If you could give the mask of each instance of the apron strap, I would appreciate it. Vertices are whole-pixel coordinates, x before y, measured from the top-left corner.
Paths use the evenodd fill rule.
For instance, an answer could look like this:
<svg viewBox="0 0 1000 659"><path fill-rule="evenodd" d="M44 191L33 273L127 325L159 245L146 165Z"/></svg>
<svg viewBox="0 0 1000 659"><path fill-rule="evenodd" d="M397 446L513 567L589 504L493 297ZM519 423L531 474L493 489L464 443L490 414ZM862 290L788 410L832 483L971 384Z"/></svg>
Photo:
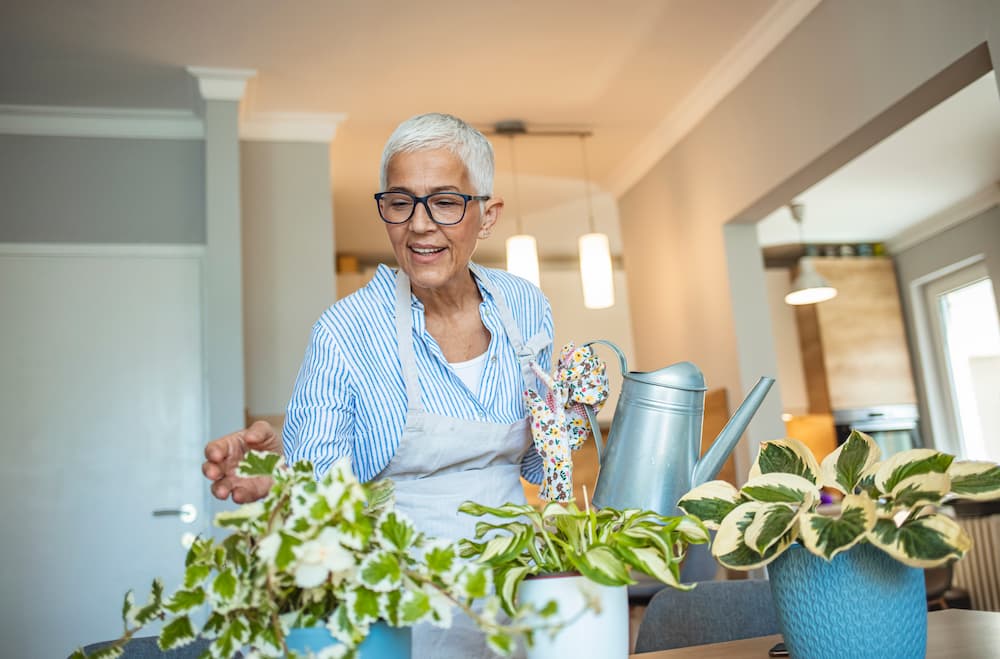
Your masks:
<svg viewBox="0 0 1000 659"><path fill-rule="evenodd" d="M535 377L530 367L531 362L535 361L537 354L549 344L547 336L541 332L532 337L526 343L503 296L481 271L479 266L470 262L470 268L482 286L495 300L499 311L501 323L511 343L515 349L520 366L524 388L532 388Z"/></svg>
<svg viewBox="0 0 1000 659"><path fill-rule="evenodd" d="M395 317L398 351L401 362L403 379L406 387L408 412L418 412L423 410L418 372L413 342L413 326L411 304L411 289L408 277L402 269L398 269L396 277L395 302Z"/></svg>

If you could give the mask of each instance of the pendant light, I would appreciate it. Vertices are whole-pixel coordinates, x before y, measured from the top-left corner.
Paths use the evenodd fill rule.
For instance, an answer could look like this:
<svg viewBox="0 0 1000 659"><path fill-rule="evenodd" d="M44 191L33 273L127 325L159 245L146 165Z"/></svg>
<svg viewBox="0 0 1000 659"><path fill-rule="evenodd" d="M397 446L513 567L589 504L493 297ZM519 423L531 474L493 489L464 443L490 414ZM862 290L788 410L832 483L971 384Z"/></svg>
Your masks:
<svg viewBox="0 0 1000 659"><path fill-rule="evenodd" d="M614 303L614 280L608 235L596 232L591 196L589 171L587 163L586 144L586 135L580 134L581 148L588 217L589 233L579 236L579 251L581 279L585 307L591 309L599 309L611 307Z"/></svg>
<svg viewBox="0 0 1000 659"><path fill-rule="evenodd" d="M791 289L784 299L787 304L795 306L813 304L829 300L837 295L837 289L830 285L815 269L812 259L808 256L801 256L798 262L798 273L792 284ZM798 226L800 244L804 245L803 236L803 230L804 206L799 203L792 203L788 207L792 217Z"/></svg>
<svg viewBox="0 0 1000 659"><path fill-rule="evenodd" d="M536 286L540 286L540 276L536 241L534 237L523 232L514 144L514 134L525 132L524 123L517 121L509 121L496 124L496 133L507 134L511 167L516 234L506 239L506 271L528 280Z"/></svg>

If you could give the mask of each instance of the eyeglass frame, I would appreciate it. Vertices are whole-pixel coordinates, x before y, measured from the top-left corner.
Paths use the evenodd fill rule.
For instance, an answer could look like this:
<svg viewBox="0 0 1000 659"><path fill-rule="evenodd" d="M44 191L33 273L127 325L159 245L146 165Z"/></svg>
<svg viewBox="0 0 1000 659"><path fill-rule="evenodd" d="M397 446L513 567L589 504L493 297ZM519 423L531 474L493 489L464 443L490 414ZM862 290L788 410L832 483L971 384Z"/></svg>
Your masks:
<svg viewBox="0 0 1000 659"><path fill-rule="evenodd" d="M419 203L423 205L429 219L435 224L442 226L455 226L463 221L470 201L484 202L491 199L491 195L470 195L465 193L450 191L441 191L422 196L418 196L402 190L392 190L375 193L374 195L380 218L384 223L392 225L400 225L405 224L411 220ZM452 195L462 198L464 202L462 216L454 222L442 222L435 219L428 203L430 197L443 194ZM380 202L381 198L388 194L400 194L410 197L413 201L410 214L406 219L398 222L387 220L383 214Z"/></svg>

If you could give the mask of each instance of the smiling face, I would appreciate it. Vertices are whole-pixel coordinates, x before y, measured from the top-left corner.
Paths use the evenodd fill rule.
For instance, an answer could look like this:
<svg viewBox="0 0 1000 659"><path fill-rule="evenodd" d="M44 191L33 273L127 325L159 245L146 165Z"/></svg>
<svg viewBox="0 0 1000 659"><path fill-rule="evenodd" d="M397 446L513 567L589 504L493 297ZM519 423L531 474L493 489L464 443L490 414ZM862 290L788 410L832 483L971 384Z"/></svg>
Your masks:
<svg viewBox="0 0 1000 659"><path fill-rule="evenodd" d="M438 292L459 291L473 282L467 269L478 240L488 236L499 217L503 202L497 198L485 202L485 212L480 213L480 202L469 201L463 221L455 225L441 227L429 218L424 204L417 204L411 219L402 225L385 224L399 267L409 276L413 290L419 295L419 289ZM397 153L387 165L387 191L404 191L419 197L438 192L458 192L468 194L477 194L469 179L467 168L459 157L445 148Z"/></svg>

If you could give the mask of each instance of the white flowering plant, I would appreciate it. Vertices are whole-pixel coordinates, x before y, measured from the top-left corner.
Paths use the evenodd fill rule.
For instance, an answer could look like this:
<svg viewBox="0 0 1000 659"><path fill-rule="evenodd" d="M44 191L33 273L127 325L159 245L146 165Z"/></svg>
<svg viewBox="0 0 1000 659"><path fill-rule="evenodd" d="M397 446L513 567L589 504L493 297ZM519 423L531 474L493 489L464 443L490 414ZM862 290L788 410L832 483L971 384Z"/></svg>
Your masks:
<svg viewBox="0 0 1000 659"><path fill-rule="evenodd" d="M501 605L493 592L492 575L488 567L460 560L456 544L432 539L417 531L411 521L394 509L391 480L361 484L343 460L317 481L312 464L304 460L285 468L279 454L251 452L240 466L241 477L270 476L274 484L267 498L215 516L216 525L234 531L226 539L198 538L187 552L184 582L169 596L160 580L154 580L148 602L137 604L131 590L125 597L122 613L124 632L120 639L89 656L107 659L121 656L124 647L145 625L158 620L164 623L157 642L163 651L187 645L200 636L212 640L202 657L227 658L241 650L250 657L291 657L284 640L292 628L324 626L340 644L321 656L353 658L373 623L382 620L395 627L408 627L425 622L448 628L456 608L470 615L484 632L489 646L500 655L510 654L516 646L519 620L533 612L525 611L503 624L499 619ZM199 627L195 617L207 607L207 616ZM88 655L78 649L70 659L82 659Z"/></svg>

